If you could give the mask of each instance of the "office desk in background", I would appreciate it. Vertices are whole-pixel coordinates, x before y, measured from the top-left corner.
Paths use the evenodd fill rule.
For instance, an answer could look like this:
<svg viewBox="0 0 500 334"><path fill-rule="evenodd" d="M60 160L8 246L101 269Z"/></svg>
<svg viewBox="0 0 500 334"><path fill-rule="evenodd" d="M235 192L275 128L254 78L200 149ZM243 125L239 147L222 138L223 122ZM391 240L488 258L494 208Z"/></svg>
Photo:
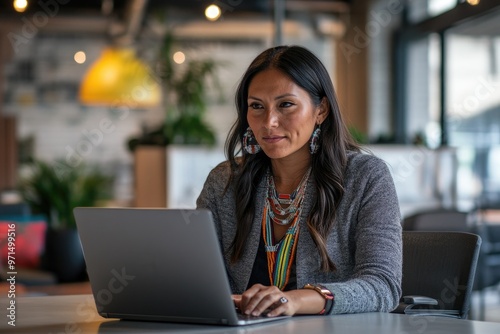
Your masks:
<svg viewBox="0 0 500 334"><path fill-rule="evenodd" d="M463 333L494 334L500 333L500 323L484 322L435 317L417 317L404 315L384 313L373 313L327 316L298 316L265 324L239 327L231 327L207 325L173 324L175 323L122 321L102 318L96 312L94 301L92 295L65 296L20 297L16 299L16 327L10 326L5 313L9 300L3 296L0 300L0 308L2 313L0 327L0 333L35 333L54 334L65 333L69 334L78 333L212 333L224 334L239 333L275 334L290 333L304 334L341 333L355 334L360 333L448 333L459 334Z"/></svg>

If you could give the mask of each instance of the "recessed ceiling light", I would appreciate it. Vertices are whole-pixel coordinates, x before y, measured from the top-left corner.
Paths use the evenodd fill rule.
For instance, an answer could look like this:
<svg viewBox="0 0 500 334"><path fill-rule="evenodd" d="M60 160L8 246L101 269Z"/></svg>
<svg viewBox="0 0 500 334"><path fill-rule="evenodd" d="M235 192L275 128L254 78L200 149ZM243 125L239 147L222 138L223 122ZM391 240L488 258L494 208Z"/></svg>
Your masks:
<svg viewBox="0 0 500 334"><path fill-rule="evenodd" d="M79 64L81 64L85 63L86 59L86 55L85 52L81 51L79 51L75 53L74 58L75 62Z"/></svg>
<svg viewBox="0 0 500 334"><path fill-rule="evenodd" d="M221 9L217 5L213 4L206 8L205 13L206 18L211 21L215 21L220 18L221 14Z"/></svg>
<svg viewBox="0 0 500 334"><path fill-rule="evenodd" d="M180 51L176 52L175 52L173 56L173 59L175 63L180 64L184 63L186 58L184 53Z"/></svg>
<svg viewBox="0 0 500 334"><path fill-rule="evenodd" d="M27 0L14 0L13 2L13 6L16 11L21 13L25 11L27 8L28 4Z"/></svg>

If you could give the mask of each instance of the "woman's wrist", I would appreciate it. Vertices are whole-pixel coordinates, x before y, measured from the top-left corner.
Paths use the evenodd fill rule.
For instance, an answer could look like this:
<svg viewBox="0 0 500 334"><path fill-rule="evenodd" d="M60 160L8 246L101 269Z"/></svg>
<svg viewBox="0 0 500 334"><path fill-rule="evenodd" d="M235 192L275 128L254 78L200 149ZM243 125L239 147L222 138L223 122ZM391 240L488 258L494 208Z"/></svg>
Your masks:
<svg viewBox="0 0 500 334"><path fill-rule="evenodd" d="M324 314L328 314L331 310L333 306L334 302L334 294L329 290L323 286L322 285L314 284L307 284L302 288L316 291L317 293L321 295L324 300L324 305L323 309L317 314L323 315Z"/></svg>

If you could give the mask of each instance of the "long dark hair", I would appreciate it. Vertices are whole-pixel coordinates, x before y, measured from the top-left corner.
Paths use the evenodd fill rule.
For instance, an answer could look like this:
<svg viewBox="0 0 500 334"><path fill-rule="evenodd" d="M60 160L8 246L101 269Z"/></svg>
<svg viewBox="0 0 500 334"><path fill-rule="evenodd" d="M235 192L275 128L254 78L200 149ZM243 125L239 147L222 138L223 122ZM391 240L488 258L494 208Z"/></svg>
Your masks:
<svg viewBox="0 0 500 334"><path fill-rule="evenodd" d="M270 68L280 70L299 86L308 92L314 104L318 106L325 97L330 110L327 117L321 126L320 148L318 152L312 156L312 170L311 175L317 188L317 199L310 212L307 225L321 257L322 269L326 271L334 270L335 266L328 255L326 248L326 238L335 221L336 210L344 193L343 182L344 172L347 162L347 154L348 150L359 151L359 147L351 137L342 119L332 82L326 69L319 59L307 49L299 46L278 46L266 50L256 57L242 77L235 96L238 118L232 127L225 144L226 155L231 164L232 174L230 181L235 183L237 229L232 245L231 259L234 263L241 258L254 216L254 200L258 185L270 167L271 161L262 151L254 155L247 154L242 148L242 138L248 126L247 117L247 102L249 85L256 74ZM242 158L237 160L236 155L241 152Z"/></svg>

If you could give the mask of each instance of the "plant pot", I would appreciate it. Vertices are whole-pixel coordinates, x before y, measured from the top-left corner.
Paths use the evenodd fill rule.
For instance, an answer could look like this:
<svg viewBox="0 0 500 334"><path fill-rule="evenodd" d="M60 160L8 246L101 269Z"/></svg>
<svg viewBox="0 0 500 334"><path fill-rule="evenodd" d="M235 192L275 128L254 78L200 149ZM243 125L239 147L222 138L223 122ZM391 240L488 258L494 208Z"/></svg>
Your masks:
<svg viewBox="0 0 500 334"><path fill-rule="evenodd" d="M57 278L59 283L75 282L84 280L86 276L86 268L83 253L79 236L76 229L48 229L46 237L46 242L45 257L46 269L54 273Z"/></svg>

